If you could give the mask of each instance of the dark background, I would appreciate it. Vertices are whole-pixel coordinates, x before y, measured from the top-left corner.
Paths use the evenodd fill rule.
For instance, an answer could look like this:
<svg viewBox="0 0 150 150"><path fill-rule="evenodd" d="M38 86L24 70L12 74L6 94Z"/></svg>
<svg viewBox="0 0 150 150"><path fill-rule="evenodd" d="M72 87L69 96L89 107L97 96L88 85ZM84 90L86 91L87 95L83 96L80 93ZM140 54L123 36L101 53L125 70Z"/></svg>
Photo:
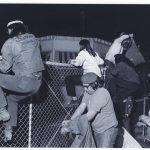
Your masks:
<svg viewBox="0 0 150 150"><path fill-rule="evenodd" d="M96 37L108 41L113 42L114 38L118 37L121 32L128 32L134 34L134 38L137 44L140 45L140 50L144 56L148 63L150 63L150 13L150 5L116 5L110 4L112 5L92 4L0 4L0 48L4 42L7 38L6 29L6 25L10 20L17 19L21 19L29 26L29 30L38 37L50 35L82 36L91 37Z"/></svg>

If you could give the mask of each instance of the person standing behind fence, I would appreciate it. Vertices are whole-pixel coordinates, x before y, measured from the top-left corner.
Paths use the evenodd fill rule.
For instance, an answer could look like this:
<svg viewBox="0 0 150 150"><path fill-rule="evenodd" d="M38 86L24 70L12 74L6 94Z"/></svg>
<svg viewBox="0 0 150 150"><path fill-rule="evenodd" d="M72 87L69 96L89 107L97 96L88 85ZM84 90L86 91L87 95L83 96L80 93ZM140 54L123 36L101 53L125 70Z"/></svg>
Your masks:
<svg viewBox="0 0 150 150"><path fill-rule="evenodd" d="M83 74L85 74L91 72L95 73L96 75L100 77L102 76L101 71L99 67L99 65L103 65L104 63L103 59L99 57L98 53L94 51L91 47L89 40L85 39L82 39L79 43L80 49L78 55L75 59L70 60L69 63L77 67L80 66L82 66L83 70ZM65 81L66 85L67 94L72 97L72 102L76 101L77 99L75 91L75 85L82 85L81 78L83 76L79 75L72 75L67 77L66 77Z"/></svg>
<svg viewBox="0 0 150 150"><path fill-rule="evenodd" d="M17 115L18 103L19 101L24 99L28 96L30 96L36 92L37 92L40 87L42 79L42 70L44 70L44 66L42 61L39 47L39 43L38 41L33 34L28 33L27 26L20 20L16 20L8 23L7 26L9 38L4 44L1 51L2 55L2 59L0 61L0 116L0 121L4 121L5 123L4 136L4 141L7 142L7 141L12 139L12 133L13 129L12 128L17 126ZM3 89L7 91L6 97L5 97ZM8 74L9 70L13 72L13 74ZM8 107L8 110L5 108Z"/></svg>

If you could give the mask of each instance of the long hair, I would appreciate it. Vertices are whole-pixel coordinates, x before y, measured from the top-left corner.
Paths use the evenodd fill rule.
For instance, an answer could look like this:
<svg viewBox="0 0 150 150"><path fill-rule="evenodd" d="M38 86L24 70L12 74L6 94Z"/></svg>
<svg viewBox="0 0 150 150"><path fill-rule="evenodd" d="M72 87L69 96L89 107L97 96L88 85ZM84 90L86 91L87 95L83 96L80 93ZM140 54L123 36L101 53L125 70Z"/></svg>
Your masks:
<svg viewBox="0 0 150 150"><path fill-rule="evenodd" d="M81 51L85 49L86 49L87 52L94 57L96 56L96 54L92 48L91 47L89 40L83 39L79 42L79 46L80 45L83 47L78 51Z"/></svg>
<svg viewBox="0 0 150 150"><path fill-rule="evenodd" d="M11 25L7 28L9 29L13 30L12 31L9 36L11 38L12 38L21 34L23 34L28 33L28 29L26 25L19 23L15 23Z"/></svg>

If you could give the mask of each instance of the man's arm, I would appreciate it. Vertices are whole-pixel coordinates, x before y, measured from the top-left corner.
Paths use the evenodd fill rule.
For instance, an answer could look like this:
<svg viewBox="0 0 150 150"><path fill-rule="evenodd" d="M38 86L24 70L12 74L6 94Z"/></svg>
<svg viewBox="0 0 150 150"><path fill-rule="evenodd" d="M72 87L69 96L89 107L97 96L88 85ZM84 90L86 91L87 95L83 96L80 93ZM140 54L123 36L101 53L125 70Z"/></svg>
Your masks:
<svg viewBox="0 0 150 150"><path fill-rule="evenodd" d="M71 119L72 120L76 118L81 115L83 115L81 114L85 111L86 107L86 104L85 103L81 103L72 116Z"/></svg>
<svg viewBox="0 0 150 150"><path fill-rule="evenodd" d="M88 122L89 121L90 121L96 116L97 112L93 110L89 110L86 115L87 115Z"/></svg>
<svg viewBox="0 0 150 150"><path fill-rule="evenodd" d="M10 45L9 42L6 41L2 48L1 53L2 51L2 55L0 61L0 71L4 73L7 73L10 69L12 66L13 60L12 62L13 57L11 51Z"/></svg>

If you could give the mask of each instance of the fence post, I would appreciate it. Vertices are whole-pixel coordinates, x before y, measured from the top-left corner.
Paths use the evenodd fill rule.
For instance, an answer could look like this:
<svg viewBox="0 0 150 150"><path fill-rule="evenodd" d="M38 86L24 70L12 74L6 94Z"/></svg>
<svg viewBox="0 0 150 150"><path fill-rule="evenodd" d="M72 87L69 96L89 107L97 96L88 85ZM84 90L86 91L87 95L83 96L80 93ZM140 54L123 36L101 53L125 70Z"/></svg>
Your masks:
<svg viewBox="0 0 150 150"><path fill-rule="evenodd" d="M28 148L31 148L31 136L32 122L32 95L30 98L29 111L29 129L28 142Z"/></svg>

